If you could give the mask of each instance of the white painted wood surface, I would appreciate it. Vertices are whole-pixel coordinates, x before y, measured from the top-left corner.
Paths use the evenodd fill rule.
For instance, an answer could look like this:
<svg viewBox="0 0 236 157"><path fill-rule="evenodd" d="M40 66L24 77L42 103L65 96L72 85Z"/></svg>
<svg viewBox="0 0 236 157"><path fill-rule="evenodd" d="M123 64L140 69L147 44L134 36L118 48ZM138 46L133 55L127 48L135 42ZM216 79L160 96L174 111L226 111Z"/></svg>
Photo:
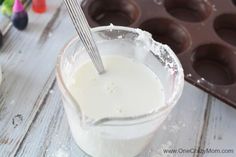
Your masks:
<svg viewBox="0 0 236 157"><path fill-rule="evenodd" d="M4 45L0 50L0 63L2 67L4 75L4 80L0 88L0 157L9 157L13 156L22 157L39 157L43 156L52 157L78 157L87 156L76 145L71 136L64 111L59 91L55 81L55 70L56 58L64 43L74 36L75 32L72 25L62 0L47 0L48 10L45 14L36 14L29 10L29 23L28 28L24 31L17 31L14 27L4 36ZM151 145L138 157L221 157L236 157L236 152L230 154L210 154L188 153L163 154L163 148L176 149L207 148L209 147L223 149L233 149L236 151L236 121L236 110L230 107L189 84L185 83L184 91L180 101L160 128Z"/></svg>
<svg viewBox="0 0 236 157"><path fill-rule="evenodd" d="M225 105L220 101L215 98L211 98L211 102L210 106L208 125L205 130L206 132L203 143L203 147L207 148L218 149L222 151L229 151L229 149L235 150L234 151L234 153L217 153L205 154L204 157L226 157L224 156L231 157L235 157L236 155L236 110L229 106Z"/></svg>
<svg viewBox="0 0 236 157"><path fill-rule="evenodd" d="M1 30L2 34L5 34L9 27L8 25L10 25L10 19L8 17L4 16L1 14L0 15L0 32Z"/></svg>
<svg viewBox="0 0 236 157"><path fill-rule="evenodd" d="M6 34L3 47L1 49L1 55L0 60L2 67L4 79L0 88L0 115L1 119L0 124L0 154L3 156L14 156L19 146L41 106L51 86L55 79L54 70L56 58L62 46L74 33L73 28L69 20L64 19L65 15L65 7L62 8L62 0L56 1L48 1L48 12L42 15L29 12L29 24L27 30L21 32L13 28ZM58 33L54 34L54 30L58 30Z"/></svg>

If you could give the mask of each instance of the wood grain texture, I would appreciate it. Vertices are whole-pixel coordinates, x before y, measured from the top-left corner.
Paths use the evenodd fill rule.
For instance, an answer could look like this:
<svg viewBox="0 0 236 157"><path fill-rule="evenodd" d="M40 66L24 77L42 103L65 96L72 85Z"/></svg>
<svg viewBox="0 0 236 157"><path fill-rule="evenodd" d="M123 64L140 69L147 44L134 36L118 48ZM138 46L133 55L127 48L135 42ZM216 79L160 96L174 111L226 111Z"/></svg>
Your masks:
<svg viewBox="0 0 236 157"><path fill-rule="evenodd" d="M210 108L208 124L206 129L205 130L205 135L204 140L202 146L205 150L208 149L219 149L215 151L216 153L213 153L199 154L199 156L208 157L235 157L236 155L236 110L220 101L218 99L211 97L211 103L207 104L210 105L209 110ZM218 153L218 150L222 151L227 151L229 150L230 152L226 153ZM231 152L231 150L235 151Z"/></svg>
<svg viewBox="0 0 236 157"><path fill-rule="evenodd" d="M0 30L4 36L5 33L6 35L6 33L9 29L10 27L9 26L11 25L10 18L5 16L3 16L0 12Z"/></svg>
<svg viewBox="0 0 236 157"><path fill-rule="evenodd" d="M27 133L28 129L33 121L43 103L45 98L55 79L54 70L57 56L66 41L67 41L75 34L72 25L66 26L70 21L67 17L67 20L62 19L66 16L66 11L61 0L56 0L52 1L48 1L48 11L44 14L35 14L30 11L29 15L29 25L24 32L17 31L15 28L11 28L10 32L5 35L5 43L1 50L0 57L0 61L2 65L3 75L4 79L0 87L0 143L1 141L0 150L1 156L14 156L14 155L21 143ZM48 42L41 44L40 40L42 36L45 36L44 40ZM50 27L47 24L51 22ZM58 13L58 17L54 15ZM57 29L58 32L54 34Z"/></svg>
<svg viewBox="0 0 236 157"><path fill-rule="evenodd" d="M51 91L49 96L47 100L37 118L31 127L20 148L17 153L17 156L22 157L34 156L37 157L43 156L58 157L62 154L63 157L69 157L73 152L75 156L82 156L83 154L81 150L77 147L72 138L70 132L66 117L63 107L59 90L56 85Z"/></svg>
<svg viewBox="0 0 236 157"><path fill-rule="evenodd" d="M162 149L181 148L191 148L196 146L199 141L199 133L202 128L202 124L204 116L204 112L206 105L207 99L207 95L193 86L186 83L183 95L179 102L164 123L160 128L156 137L155 137L153 142L148 149L138 157L160 157L189 156L189 154L185 155L181 154L164 154ZM35 155L33 156L66 157L74 157L83 156L87 157L85 153L77 147L71 135L64 111L62 107L62 103L58 88L55 87L48 98L48 99L36 120L32 125L27 135L18 152L17 156L22 157L30 156ZM195 154L191 154L192 157Z"/></svg>

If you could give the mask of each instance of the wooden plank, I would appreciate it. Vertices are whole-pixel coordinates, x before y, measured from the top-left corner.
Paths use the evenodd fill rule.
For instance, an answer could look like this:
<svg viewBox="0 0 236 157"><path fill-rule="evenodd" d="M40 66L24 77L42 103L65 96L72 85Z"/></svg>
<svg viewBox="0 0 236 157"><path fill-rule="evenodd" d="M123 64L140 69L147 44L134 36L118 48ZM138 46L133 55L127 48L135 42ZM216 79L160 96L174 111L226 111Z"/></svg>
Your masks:
<svg viewBox="0 0 236 157"><path fill-rule="evenodd" d="M207 94L187 83L186 84L183 95L171 114L160 128L157 135L154 139L154 141L149 148L145 152L140 155L140 157L157 157L188 156L188 157L194 154L169 154L163 155L162 149L167 146L167 149L174 148L189 148L194 147L198 144L199 140L199 135L202 129L204 114L205 109L207 100ZM49 97L46 103L35 121L32 125L19 150L17 156L21 157L32 156L65 157L74 157L83 156L87 157L85 153L77 147L74 141L71 136L68 124L67 123L66 117L62 108L62 104L58 89L59 88L55 87L52 93Z"/></svg>
<svg viewBox="0 0 236 157"><path fill-rule="evenodd" d="M62 157L67 157L71 156L72 150L77 150L75 155L78 157L84 154L78 149L71 136L69 128L62 104L61 97L60 93L56 85L51 91L47 101L46 101L41 110L35 121L32 125L16 155L16 156L21 157L25 157L32 156L37 157L41 156ZM63 154L60 156L58 155Z"/></svg>
<svg viewBox="0 0 236 157"><path fill-rule="evenodd" d="M208 96L209 95L186 82L184 90L180 100L179 101L169 116L159 129L153 143L152 144L149 149L140 156L147 157L190 157L196 155L193 153L164 153L164 149L170 150L174 149L175 150L198 148L204 120L204 113L205 113Z"/></svg>
<svg viewBox="0 0 236 157"><path fill-rule="evenodd" d="M209 150L209 153L203 154L199 154L199 157L235 157L236 155L236 110L233 108L225 104L217 99L212 97L211 99L211 103L209 103L210 107L209 108L209 117L208 124L205 130L206 131L204 139L202 142L202 146L201 146L205 151ZM218 151L229 151L228 153L216 152ZM232 149L235 152L231 152ZM212 149L212 153L211 151L210 149Z"/></svg>
<svg viewBox="0 0 236 157"><path fill-rule="evenodd" d="M22 156L27 156L30 154L35 157L40 156L48 151L46 151L46 150L51 141L50 137L51 137L54 133L56 137L58 133L54 131L56 131L60 125L64 116L64 112L62 107L61 104L61 98L57 88L58 87L51 89L47 100L43 105L39 114L37 117L29 130L25 139L19 148L19 149L16 155L21 157ZM68 127L64 127L65 131L67 132ZM58 92L53 92L56 90ZM30 132L34 132L33 134ZM61 132L64 133L64 131Z"/></svg>
<svg viewBox="0 0 236 157"><path fill-rule="evenodd" d="M1 30L2 34L6 34L6 33L8 30L10 26L10 18L5 16L3 16L0 12L0 32Z"/></svg>
<svg viewBox="0 0 236 157"><path fill-rule="evenodd" d="M29 15L29 24L26 30L21 32L13 28L6 34L4 46L2 47L0 55L0 62L2 65L4 79L0 87L0 152L1 156L14 156L23 139L42 104L55 79L54 70L57 56L64 43L70 39L75 33L72 25L68 24L70 22L68 18L64 19L65 15L67 16L62 0L47 1L48 7L48 11L44 14L35 14L30 11Z"/></svg>

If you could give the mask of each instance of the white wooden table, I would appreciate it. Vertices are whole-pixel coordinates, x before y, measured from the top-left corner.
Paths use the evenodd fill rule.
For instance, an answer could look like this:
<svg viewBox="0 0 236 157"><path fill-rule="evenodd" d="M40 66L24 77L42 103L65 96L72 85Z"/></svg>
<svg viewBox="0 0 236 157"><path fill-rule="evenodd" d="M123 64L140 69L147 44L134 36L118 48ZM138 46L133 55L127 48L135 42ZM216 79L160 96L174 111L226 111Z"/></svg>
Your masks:
<svg viewBox="0 0 236 157"><path fill-rule="evenodd" d="M24 31L18 31L14 28L10 28L4 39L4 45L0 50L0 63L2 66L4 79L0 87L0 157L7 157L11 156L24 157L39 157L43 156L52 157L87 157L76 145L71 136L62 104L61 97L55 79L55 71L56 57L65 43L76 34L68 15L62 0L48 0L48 11L44 14L36 14L29 10L29 23L28 28ZM139 156L142 157L236 157L236 110L186 82L183 94L179 102L170 115L158 131L157 135L148 149ZM227 153L180 153L184 149L193 149L193 148L205 150L210 148L222 151L235 151ZM173 153L164 154L163 149L178 149L179 153Z"/></svg>

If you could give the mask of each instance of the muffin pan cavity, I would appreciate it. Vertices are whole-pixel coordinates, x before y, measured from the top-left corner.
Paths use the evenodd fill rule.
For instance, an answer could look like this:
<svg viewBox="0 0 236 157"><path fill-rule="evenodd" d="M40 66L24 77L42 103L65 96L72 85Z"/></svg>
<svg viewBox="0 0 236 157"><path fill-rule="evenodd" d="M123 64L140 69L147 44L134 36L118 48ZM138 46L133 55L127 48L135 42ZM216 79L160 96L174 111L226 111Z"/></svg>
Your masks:
<svg viewBox="0 0 236 157"><path fill-rule="evenodd" d="M236 14L224 14L217 17L214 22L214 28L219 37L223 40L234 46L236 46Z"/></svg>
<svg viewBox="0 0 236 157"><path fill-rule="evenodd" d="M178 19L181 20L189 22L199 22L205 20L211 14L212 8L207 1L203 0L165 0L164 2L167 12Z"/></svg>
<svg viewBox="0 0 236 157"><path fill-rule="evenodd" d="M233 3L236 7L236 0L232 0Z"/></svg>
<svg viewBox="0 0 236 157"><path fill-rule="evenodd" d="M138 8L134 1L130 0L94 0L90 5L88 10L89 14L94 21L100 25L108 25L111 23L117 25L127 26L130 25L138 18L139 12Z"/></svg>
<svg viewBox="0 0 236 157"><path fill-rule="evenodd" d="M224 46L216 44L209 44L201 46L200 46L194 50L193 55L193 67L194 69L201 77L215 85L230 85L234 83L235 83L235 79L236 77L234 73L236 70L236 65L233 60L236 60L236 56L232 50Z"/></svg>
<svg viewBox="0 0 236 157"><path fill-rule="evenodd" d="M154 39L155 40L164 44L166 44L170 46L176 54L178 54L182 52L188 48L190 44L191 39L185 28L180 25L176 23L171 20L163 18L157 18L155 19L151 19L144 22L140 25L140 28L147 31L151 33Z"/></svg>

